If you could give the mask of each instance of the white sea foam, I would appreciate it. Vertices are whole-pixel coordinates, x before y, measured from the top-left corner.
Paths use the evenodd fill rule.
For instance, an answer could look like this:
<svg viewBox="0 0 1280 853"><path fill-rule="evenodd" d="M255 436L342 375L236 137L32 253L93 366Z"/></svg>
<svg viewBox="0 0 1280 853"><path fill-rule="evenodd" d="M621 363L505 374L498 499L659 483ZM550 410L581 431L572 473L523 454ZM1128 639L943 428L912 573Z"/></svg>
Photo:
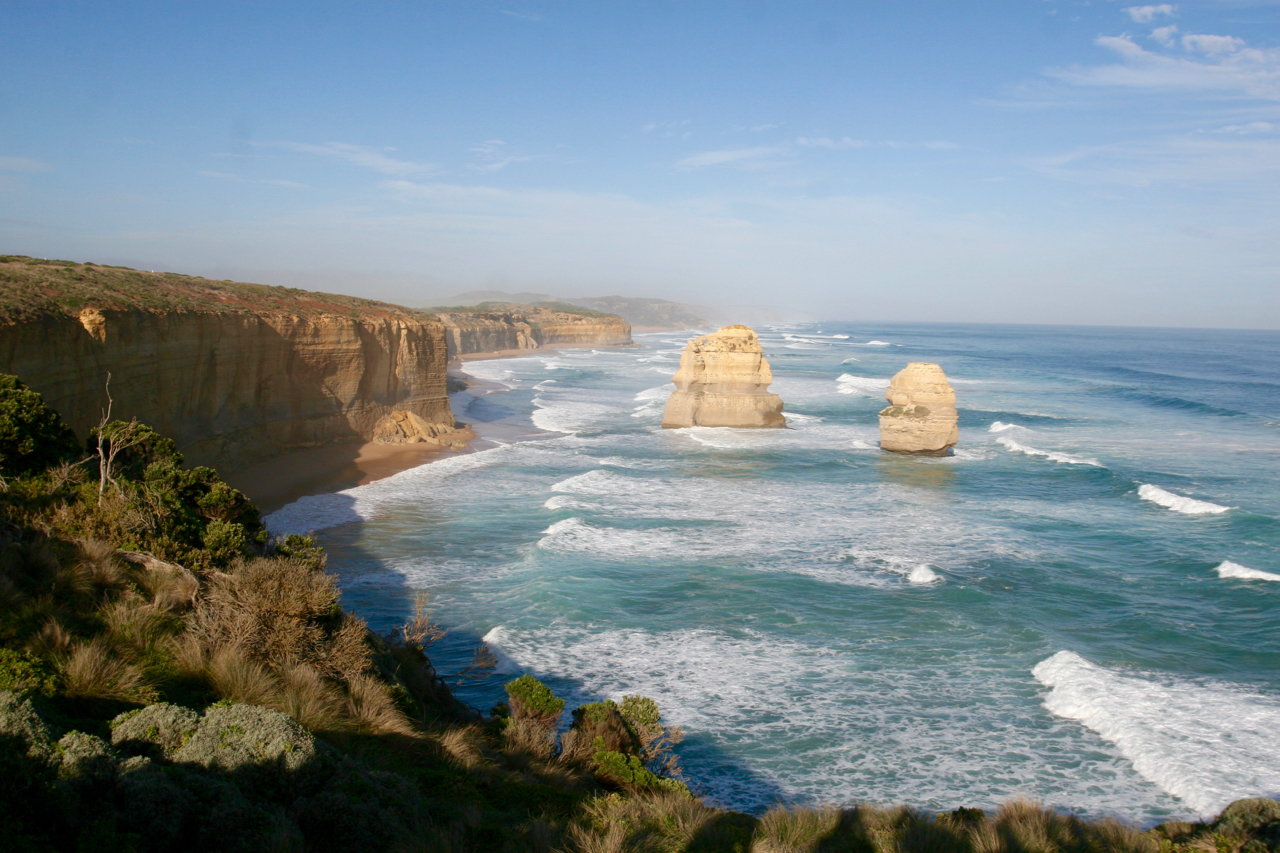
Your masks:
<svg viewBox="0 0 1280 853"><path fill-rule="evenodd" d="M996 421L991 424L988 431L992 433L996 433L1003 432L1015 429L1026 430L1027 428L1017 424L1009 423L1005 423L1000 421Z"/></svg>
<svg viewBox="0 0 1280 853"><path fill-rule="evenodd" d="M663 400L667 399L672 393L672 388L668 384L647 389L636 394L633 399L638 402L648 401Z"/></svg>
<svg viewBox="0 0 1280 853"><path fill-rule="evenodd" d="M467 361L463 368L465 373L480 379L505 383L515 379L515 374L506 360L495 360Z"/></svg>
<svg viewBox="0 0 1280 853"><path fill-rule="evenodd" d="M862 360L855 357L849 357L842 360L841 364L845 364L859 362Z"/></svg>
<svg viewBox="0 0 1280 853"><path fill-rule="evenodd" d="M838 393L853 395L882 396L889 385L889 380L872 377L860 377L845 373L836 379Z"/></svg>
<svg viewBox="0 0 1280 853"><path fill-rule="evenodd" d="M1228 512L1231 508L1174 494L1154 485L1148 484L1140 484L1138 491L1139 497L1179 513L1192 515L1211 514L1217 514Z"/></svg>
<svg viewBox="0 0 1280 853"><path fill-rule="evenodd" d="M922 585L926 585L940 582L945 579L935 571L928 564L922 564L914 567L908 575L908 581L913 584Z"/></svg>
<svg viewBox="0 0 1280 853"><path fill-rule="evenodd" d="M860 450L880 450L879 446L860 439L855 439L851 444L852 448Z"/></svg>
<svg viewBox="0 0 1280 853"><path fill-rule="evenodd" d="M842 334L835 334L831 336L836 339L847 340L851 336Z"/></svg>
<svg viewBox="0 0 1280 853"><path fill-rule="evenodd" d="M1205 816L1213 815L1235 799L1276 795L1280 787L1280 696L1260 694L1238 685L1180 680L1165 676L1126 674L1093 664L1072 651L1061 651L1034 667L1033 676L1050 689L1044 705L1057 716L1079 721L1116 746L1140 774Z"/></svg>
<svg viewBox="0 0 1280 853"><path fill-rule="evenodd" d="M1096 460L1058 452L1041 450L1021 443L1007 437L998 437L997 442L1012 451L1032 456L1047 458L1058 463L1102 467L1101 463Z"/></svg>
<svg viewBox="0 0 1280 853"><path fill-rule="evenodd" d="M892 346L892 343L878 340L873 340L866 343L862 346Z"/></svg>
<svg viewBox="0 0 1280 853"><path fill-rule="evenodd" d="M512 675L521 672L521 667L503 648L508 633L502 626L496 626L482 637L482 641L488 648L493 655L496 661L493 672L503 675Z"/></svg>
<svg viewBox="0 0 1280 853"><path fill-rule="evenodd" d="M536 410L530 415L534 425L545 430L566 433L575 433L594 426L605 418L618 412L612 407L590 403L568 401L564 402L554 402L541 398L534 399Z"/></svg>
<svg viewBox="0 0 1280 853"><path fill-rule="evenodd" d="M498 648L524 669L546 679L571 705L637 693L654 698L667 721L699 735L680 749L689 774L708 787L713 804L760 810L781 798L813 802L898 801L907 796L917 806L937 810L953 807L958 795L974 806L988 807L1032 790L1053 804L1114 814L1117 801L1141 795L1151 786L1105 751L1094 734L1044 726L1037 706L1012 700L1026 690L1025 678L1005 677L982 660L949 653L946 666L919 666L906 678L900 669L877 667L857 646L834 639L803 643L748 629L650 631L626 628L599 630L565 625L533 628L507 626L495 637ZM744 743L765 753L742 761ZM991 706L1002 710L996 717L982 712Z"/></svg>
<svg viewBox="0 0 1280 853"><path fill-rule="evenodd" d="M1280 574L1249 568L1230 561L1225 561L1215 568L1220 578L1251 580L1280 581Z"/></svg>

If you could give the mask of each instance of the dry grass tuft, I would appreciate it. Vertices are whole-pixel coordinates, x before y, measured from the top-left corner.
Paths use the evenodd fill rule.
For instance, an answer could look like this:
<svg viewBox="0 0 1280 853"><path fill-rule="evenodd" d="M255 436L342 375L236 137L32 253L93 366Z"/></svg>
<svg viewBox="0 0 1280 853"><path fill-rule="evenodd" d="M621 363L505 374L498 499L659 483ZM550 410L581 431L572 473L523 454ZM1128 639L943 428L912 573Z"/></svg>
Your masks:
<svg viewBox="0 0 1280 853"><path fill-rule="evenodd" d="M224 646L214 652L208 662L206 674L212 687L223 698L240 703L268 706L274 702L278 692L277 680L267 668L247 655L238 646ZM185 652L189 663L194 663L200 644L193 638L188 638L177 646L180 653Z"/></svg>
<svg viewBox="0 0 1280 853"><path fill-rule="evenodd" d="M170 619L150 604L141 604L136 600L118 600L102 606L98 611L110 638L117 647L128 647L142 654L152 653L169 635L172 627Z"/></svg>
<svg viewBox="0 0 1280 853"><path fill-rule="evenodd" d="M554 750L555 740L555 731L534 720L526 718L508 718L508 722L502 733L503 743L502 751L514 757L533 758L545 761L551 757Z"/></svg>
<svg viewBox="0 0 1280 853"><path fill-rule="evenodd" d="M282 670L280 688L275 700L270 706L292 717L300 724L310 729L322 731L338 731L348 727L346 700L341 691L334 685L328 682L312 667L302 664Z"/></svg>
<svg viewBox="0 0 1280 853"><path fill-rule="evenodd" d="M841 823L841 811L834 808L788 808L779 806L769 810L760 820L750 850L754 853L809 853L816 850L819 842L831 835Z"/></svg>
<svg viewBox="0 0 1280 853"><path fill-rule="evenodd" d="M154 701L155 693L142 671L137 667L127 663L116 655L104 638L98 637L90 641L77 644L72 647L63 669L66 696L75 697L131 701L144 703Z"/></svg>
<svg viewBox="0 0 1280 853"><path fill-rule="evenodd" d="M123 589L130 580L130 573L124 562L118 557L114 546L107 542L96 539L87 539L79 542L80 558L77 569L84 574L88 583L95 592L101 593L106 591Z"/></svg>
<svg viewBox="0 0 1280 853"><path fill-rule="evenodd" d="M348 683L347 715L357 727L371 734L393 734L416 737L420 734L406 716L400 711L386 686L371 676L359 674Z"/></svg>
<svg viewBox="0 0 1280 853"><path fill-rule="evenodd" d="M331 578L308 563L284 558L258 558L236 566L231 572L212 574L191 621L196 635L210 646L234 645L249 650L262 661L279 670L304 664L331 678L347 681L371 668L371 656L363 621L342 613L338 605L338 592Z"/></svg>
<svg viewBox="0 0 1280 853"><path fill-rule="evenodd" d="M479 726L469 725L448 728L434 737L451 762L462 769L471 770L486 766L491 763L485 754L483 747L483 733Z"/></svg>

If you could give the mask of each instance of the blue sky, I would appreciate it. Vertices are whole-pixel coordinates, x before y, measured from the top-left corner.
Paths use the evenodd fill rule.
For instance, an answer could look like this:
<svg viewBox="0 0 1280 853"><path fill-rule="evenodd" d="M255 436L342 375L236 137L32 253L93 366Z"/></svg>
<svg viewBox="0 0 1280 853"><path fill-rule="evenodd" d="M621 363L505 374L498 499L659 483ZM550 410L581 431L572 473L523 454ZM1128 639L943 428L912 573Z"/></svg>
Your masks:
<svg viewBox="0 0 1280 853"><path fill-rule="evenodd" d="M545 291L562 295L648 295L703 304L766 305L821 318L1280 328L1280 3L1215 0L1145 5L1125 2L627 3L547 2L368 3L0 2L0 20L11 37L0 55L0 252L86 260L340 291L411 303L475 288Z"/></svg>

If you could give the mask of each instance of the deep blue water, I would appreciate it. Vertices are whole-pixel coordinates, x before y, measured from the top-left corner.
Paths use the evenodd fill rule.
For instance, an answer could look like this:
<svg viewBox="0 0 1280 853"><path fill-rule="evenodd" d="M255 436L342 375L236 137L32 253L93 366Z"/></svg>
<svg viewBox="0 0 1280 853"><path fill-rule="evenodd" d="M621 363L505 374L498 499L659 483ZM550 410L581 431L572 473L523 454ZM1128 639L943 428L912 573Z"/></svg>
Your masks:
<svg viewBox="0 0 1280 853"><path fill-rule="evenodd" d="M1280 332L832 323L758 328L792 430L659 429L660 415L687 333L641 334L642 350L575 350L467 365L485 384L453 399L457 416L489 430L529 427L526 439L451 458L348 492L303 499L270 518L274 530L318 530L349 606L383 631L404 618L416 591L426 591L451 636L433 652L443 670L459 669L481 637L504 657L501 673L461 689L477 708L493 705L512 673L531 671L573 702L638 693L651 696L690 735L681 752L691 782L714 802L750 810L778 801L908 803L930 809L993 805L1019 794L1085 814L1113 814L1144 823L1208 813L1241 796L1280 792ZM877 415L889 377L911 361L939 362L957 391L962 436L954 457L901 458L878 450Z"/></svg>

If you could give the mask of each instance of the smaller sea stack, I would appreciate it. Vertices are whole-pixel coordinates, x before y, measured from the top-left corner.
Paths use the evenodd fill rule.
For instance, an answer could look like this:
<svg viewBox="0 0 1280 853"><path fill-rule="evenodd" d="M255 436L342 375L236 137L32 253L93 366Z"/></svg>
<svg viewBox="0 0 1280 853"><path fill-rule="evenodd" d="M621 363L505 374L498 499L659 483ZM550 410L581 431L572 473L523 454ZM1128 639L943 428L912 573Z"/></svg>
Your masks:
<svg viewBox="0 0 1280 853"><path fill-rule="evenodd" d="M779 396L768 392L772 374L756 333L746 325L732 325L690 341L683 352L679 369L672 380L677 387L666 404L662 422L663 428L681 428L695 426L753 428L784 428L787 424L782 414L783 402Z"/></svg>
<svg viewBox="0 0 1280 853"><path fill-rule="evenodd" d="M929 456L947 456L958 440L958 413L955 407L955 394L940 365L914 361L894 376L886 393L890 405L879 413L881 449L902 454Z"/></svg>

